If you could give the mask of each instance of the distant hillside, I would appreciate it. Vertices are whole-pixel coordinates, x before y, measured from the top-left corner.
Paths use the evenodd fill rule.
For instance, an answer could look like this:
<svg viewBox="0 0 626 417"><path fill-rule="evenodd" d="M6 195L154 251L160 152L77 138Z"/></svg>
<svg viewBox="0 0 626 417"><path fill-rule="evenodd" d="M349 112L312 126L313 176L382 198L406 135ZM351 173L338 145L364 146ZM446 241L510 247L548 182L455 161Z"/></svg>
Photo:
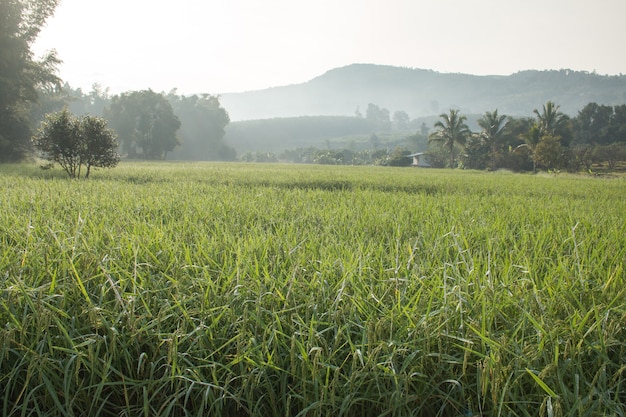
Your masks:
<svg viewBox="0 0 626 417"><path fill-rule="evenodd" d="M465 113L483 113L497 108L501 114L517 116L531 115L533 109L541 107L546 101L551 100L560 105L562 111L573 116L589 102L610 105L626 103L626 76L607 76L569 70L547 71L522 71L509 76L481 76L441 73L428 70L366 64L354 64L345 67L334 69L305 83L241 93L223 94L220 99L221 104L229 113L232 121L243 120L320 115L353 116L358 108L364 113L369 102L385 108L392 112L400 110L406 111L412 119L424 116L435 115L454 107Z"/></svg>

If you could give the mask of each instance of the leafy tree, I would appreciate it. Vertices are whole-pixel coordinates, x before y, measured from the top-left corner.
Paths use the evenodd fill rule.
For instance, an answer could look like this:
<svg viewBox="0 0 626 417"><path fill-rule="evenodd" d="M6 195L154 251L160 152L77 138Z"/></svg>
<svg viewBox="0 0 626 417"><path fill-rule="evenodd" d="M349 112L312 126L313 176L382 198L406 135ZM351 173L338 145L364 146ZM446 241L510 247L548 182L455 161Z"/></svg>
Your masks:
<svg viewBox="0 0 626 417"><path fill-rule="evenodd" d="M410 119L409 115L404 111L395 111L393 115L393 125L396 130L398 130L405 131L409 129L409 125Z"/></svg>
<svg viewBox="0 0 626 417"><path fill-rule="evenodd" d="M182 145L173 152L172 157L176 159L197 160L234 160L236 156L234 149L226 145L223 141L225 134L225 127L229 124L230 120L228 113L220 104L219 97L206 94L187 97L175 95L173 91L167 97L175 113L179 118L181 123L180 136Z"/></svg>
<svg viewBox="0 0 626 417"><path fill-rule="evenodd" d="M622 143L614 143L607 145L599 145L595 146L593 150L593 154L592 158L595 163L602 164L606 163L609 169L613 169L617 168L617 165L620 160L626 160L626 144Z"/></svg>
<svg viewBox="0 0 626 417"><path fill-rule="evenodd" d="M614 143L619 142L623 143L626 142L626 104L622 104L613 107L613 113L609 127L609 137L610 143Z"/></svg>
<svg viewBox="0 0 626 417"><path fill-rule="evenodd" d="M398 147L392 151L389 155L388 164L389 166L406 167L411 166L412 162L412 158L406 156L412 153L406 148L402 147Z"/></svg>
<svg viewBox="0 0 626 417"><path fill-rule="evenodd" d="M574 138L576 143L583 144L590 144L594 143L601 144L611 143L608 133L613 117L614 110L611 106L601 105L594 103L590 103L578 112L578 114L574 120Z"/></svg>
<svg viewBox="0 0 626 417"><path fill-rule="evenodd" d="M463 146L471 134L471 131L465 123L466 119L466 116L460 115L458 110L451 109L449 114L444 113L439 116L442 120L437 121L433 126L437 130L429 136L429 142L435 142L448 149L450 158L450 168L455 166L454 148L456 144Z"/></svg>
<svg viewBox="0 0 626 417"><path fill-rule="evenodd" d="M423 130L407 137L406 140L413 152L418 152L426 150L428 146L428 137L427 132L422 134Z"/></svg>
<svg viewBox="0 0 626 417"><path fill-rule="evenodd" d="M38 132L33 139L34 146L40 151L43 158L54 163L58 163L71 178L80 178L82 165L86 166L85 178L88 178L92 167L115 167L119 161L119 156L116 152L118 145L115 133L107 127L104 119L93 116L84 116L79 119L66 110L59 112L48 115Z"/></svg>
<svg viewBox="0 0 626 417"><path fill-rule="evenodd" d="M81 163L86 166L85 178L89 177L91 167L110 168L115 167L121 158L117 152L118 146L117 135L112 129L108 128L106 120L100 117L85 115L80 119L80 131L84 152L81 158Z"/></svg>
<svg viewBox="0 0 626 417"><path fill-rule="evenodd" d="M573 147L572 152L572 158L569 164L571 169L576 170L583 168L587 171L591 170L594 155L593 154L594 146L587 144L581 144Z"/></svg>
<svg viewBox="0 0 626 417"><path fill-rule="evenodd" d="M381 108L373 103L369 103L366 112L366 120L370 122L375 128L384 131L389 131L391 127L391 123L390 119L389 110L385 108Z"/></svg>
<svg viewBox="0 0 626 417"><path fill-rule="evenodd" d="M535 151L537 147L541 140L541 129L537 123L533 123L528 131L521 136L524 141L524 143L516 147L516 151L525 150L529 153L531 159L533 164L533 172L536 172L538 159Z"/></svg>
<svg viewBox="0 0 626 417"><path fill-rule="evenodd" d="M548 169L561 169L567 164L563 154L563 148L561 144L561 138L557 136L547 135L543 135L535 148L533 154L533 159L536 163L538 165Z"/></svg>
<svg viewBox="0 0 626 417"><path fill-rule="evenodd" d="M472 134L467 141L465 147L465 153L463 156L463 163L466 168L471 169L486 169L490 161L489 158L489 146L483 137L479 134Z"/></svg>
<svg viewBox="0 0 626 417"><path fill-rule="evenodd" d="M154 160L165 159L168 153L180 144L176 134L182 124L174 113L172 107L163 94L156 93L150 90L123 93L112 97L109 108L105 109L105 116L118 134L120 138L122 150L129 158L134 158Z"/></svg>
<svg viewBox="0 0 626 417"><path fill-rule="evenodd" d="M60 111L67 107L73 114L78 114L72 110L71 106L74 99L71 95L71 91L64 86L52 86L49 88L42 88L38 89L38 100L30 106L30 126L39 126L39 124L45 120L47 115L53 113Z"/></svg>
<svg viewBox="0 0 626 417"><path fill-rule="evenodd" d="M45 22L54 12L59 0L0 0L0 162L16 161L25 157L31 151L30 138L32 134L29 116L30 108L38 99L38 88L46 86L59 84L61 80L55 75L56 67L60 62L53 50L40 60L35 60L31 47Z"/></svg>

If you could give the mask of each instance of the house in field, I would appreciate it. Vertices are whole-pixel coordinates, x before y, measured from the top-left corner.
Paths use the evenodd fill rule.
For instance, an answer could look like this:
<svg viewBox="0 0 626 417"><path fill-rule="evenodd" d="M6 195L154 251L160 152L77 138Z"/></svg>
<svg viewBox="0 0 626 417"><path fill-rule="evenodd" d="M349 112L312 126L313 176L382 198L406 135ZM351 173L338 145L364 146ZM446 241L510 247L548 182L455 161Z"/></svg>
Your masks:
<svg viewBox="0 0 626 417"><path fill-rule="evenodd" d="M431 167L431 166L428 162L427 155L429 154L421 152L419 153L414 153L406 156L413 159L413 164L412 162L411 166L416 167Z"/></svg>

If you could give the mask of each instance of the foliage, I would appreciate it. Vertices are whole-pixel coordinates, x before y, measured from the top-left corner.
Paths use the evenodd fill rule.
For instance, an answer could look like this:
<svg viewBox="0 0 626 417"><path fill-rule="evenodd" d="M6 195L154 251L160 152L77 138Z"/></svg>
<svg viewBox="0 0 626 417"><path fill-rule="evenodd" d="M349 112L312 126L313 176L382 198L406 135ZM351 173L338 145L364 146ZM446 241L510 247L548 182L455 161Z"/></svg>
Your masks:
<svg viewBox="0 0 626 417"><path fill-rule="evenodd" d="M388 159L387 163L389 166L406 167L411 166L413 160L406 155L412 154L409 149L402 147L398 147L391 152Z"/></svg>
<svg viewBox="0 0 626 417"><path fill-rule="evenodd" d="M502 154L504 142L507 132L507 125L510 120L507 116L498 114L498 110L496 109L491 112L487 111L477 122L481 129L480 136L488 154L488 159L484 165L491 169L496 169Z"/></svg>
<svg viewBox="0 0 626 417"><path fill-rule="evenodd" d="M574 120L574 141L578 144L591 144L606 145L618 142L626 142L626 104L618 106L599 105L595 103L590 103L579 111L577 116Z"/></svg>
<svg viewBox="0 0 626 417"><path fill-rule="evenodd" d="M559 111L560 106L556 105L552 101L548 101L543 107L541 111L537 109L533 110L537 119L537 125L539 129L540 136L559 136L566 145L569 143L571 137L570 120L568 116Z"/></svg>
<svg viewBox="0 0 626 417"><path fill-rule="evenodd" d="M577 176L518 175L507 173L290 165L123 163L118 169L100 173L98 181L71 183L54 180L54 174L26 166L0 167L3 215L0 219L0 364L2 414L8 416L247 416L498 416L621 415L625 413L626 308L624 262L626 254L625 181Z"/></svg>
<svg viewBox="0 0 626 417"><path fill-rule="evenodd" d="M115 133L108 128L104 119L93 116L84 116L80 119L73 116L66 110L49 115L33 139L34 146L41 152L42 157L54 163L58 163L71 178L80 178L83 164L86 168L84 177L88 178L92 167L110 168L116 166L120 158L116 151L118 146Z"/></svg>
<svg viewBox="0 0 626 417"><path fill-rule="evenodd" d="M396 130L405 131L409 130L410 117L405 111L399 110L393 113L392 123L392 127Z"/></svg>
<svg viewBox="0 0 626 417"><path fill-rule="evenodd" d="M379 131L387 131L391 130L391 123L389 110L385 108L381 108L373 103L369 103L367 108L366 113L365 119L373 126Z"/></svg>
<svg viewBox="0 0 626 417"><path fill-rule="evenodd" d="M560 169L565 167L567 163L564 153L564 148L561 144L561 139L559 136L543 135L534 150L533 157L538 165L539 166L550 170L555 169Z"/></svg>
<svg viewBox="0 0 626 417"><path fill-rule="evenodd" d="M181 123L180 134L180 146L172 152L171 159L198 160L235 160L235 151L224 143L225 127L229 124L230 120L228 113L220 104L219 97L206 94L186 97L170 93L167 98Z"/></svg>
<svg viewBox="0 0 626 417"><path fill-rule="evenodd" d="M55 0L30 1L26 0L0 0L0 110L0 162L16 161L25 158L30 151L31 125L29 119L30 108L38 99L37 89L57 85L60 81L54 73L59 62L54 50L39 60L35 59L31 50L31 46L48 17L52 15L59 1Z"/></svg>
<svg viewBox="0 0 626 417"><path fill-rule="evenodd" d="M471 132L465 122L467 117L459 114L459 110L451 109L449 114L444 113L439 116L441 120L437 121L434 126L436 131L429 136L429 141L439 143L443 147L448 149L450 160L449 167L454 169L455 165L454 149L456 145L464 146L467 140L470 136Z"/></svg>
<svg viewBox="0 0 626 417"><path fill-rule="evenodd" d="M462 156L462 163L464 168L471 169L478 169L482 170L487 168L488 163L490 160L489 158L490 148L485 139L478 134L472 134L469 138L464 148L465 152Z"/></svg>
<svg viewBox="0 0 626 417"><path fill-rule="evenodd" d="M161 160L166 158L168 152L172 151L179 143L177 136L177 132L181 126L180 120L174 113L171 105L164 95L150 90L123 93L112 98L109 106L105 111L105 117L119 136L122 151L128 158L135 159Z"/></svg>
<svg viewBox="0 0 626 417"><path fill-rule="evenodd" d="M105 119L93 116L83 116L80 120L80 128L81 138L85 141L84 150L84 154L80 162L86 166L85 178L89 177L91 167L110 168L115 167L121 158L117 152L118 147L117 136L115 132L107 127L107 123Z"/></svg>
<svg viewBox="0 0 626 417"><path fill-rule="evenodd" d="M281 152L286 149L313 146L319 146L327 139L357 135L369 135L374 128L367 119L356 117L334 116L303 116L301 117L238 121L230 123L226 128L225 142L234 145L240 153L251 152Z"/></svg>
<svg viewBox="0 0 626 417"><path fill-rule="evenodd" d="M617 169L617 163L621 161L626 161L626 143L614 143L609 145L597 145L591 150L593 162L600 164L604 164L606 163L609 169Z"/></svg>

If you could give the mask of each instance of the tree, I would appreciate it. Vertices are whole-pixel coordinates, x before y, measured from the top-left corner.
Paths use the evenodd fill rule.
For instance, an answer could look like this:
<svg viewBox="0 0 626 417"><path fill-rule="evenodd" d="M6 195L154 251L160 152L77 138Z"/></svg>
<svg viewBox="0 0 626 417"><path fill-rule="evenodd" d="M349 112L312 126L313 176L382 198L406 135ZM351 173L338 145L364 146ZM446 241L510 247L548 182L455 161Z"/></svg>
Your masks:
<svg viewBox="0 0 626 417"><path fill-rule="evenodd" d="M110 168L114 167L118 164L120 157L117 151L119 145L117 139L117 135L112 129L108 128L106 120L100 117L85 115L80 119L80 132L83 143L84 152L81 157L81 163L86 166L85 178L89 177L91 167Z"/></svg>
<svg viewBox="0 0 626 417"><path fill-rule="evenodd" d="M581 144L593 144L591 143L601 144L610 143L609 131L614 112L613 107L604 105L599 105L595 103L589 103L582 109L578 113L574 121L575 130L574 134L576 143Z"/></svg>
<svg viewBox="0 0 626 417"><path fill-rule="evenodd" d="M372 124L375 128L384 131L389 131L391 127L391 123L390 119L389 110L385 108L381 108L373 103L369 103L366 112L366 120Z"/></svg>
<svg viewBox="0 0 626 417"><path fill-rule="evenodd" d="M410 118L408 114L404 111L395 111L393 115L393 125L396 130L404 131L409 130L409 126Z"/></svg>
<svg viewBox="0 0 626 417"><path fill-rule="evenodd" d="M563 157L563 148L561 145L561 138L557 136L547 135L543 135L534 150L533 157L537 164L548 169L559 169L565 166L566 162L566 158Z"/></svg>
<svg viewBox="0 0 626 417"><path fill-rule="evenodd" d="M536 172L537 164L538 160L535 152L537 147L541 140L541 129L537 123L533 123L528 131L521 136L524 141L524 143L516 147L516 151L522 150L526 150L530 155L530 157L533 163L533 172Z"/></svg>
<svg viewBox="0 0 626 417"><path fill-rule="evenodd" d="M405 167L411 166L412 162L412 158L408 157L407 155L411 154L410 150L403 147L398 147L389 154L389 158L387 162L388 166Z"/></svg>
<svg viewBox="0 0 626 417"><path fill-rule="evenodd" d="M163 94L156 93L151 90L144 90L124 93L113 97L109 106L105 111L105 117L110 121L111 125L120 137L122 150L129 158L136 158L154 160L165 159L168 153L180 144L176 134L182 124L174 113L172 107Z"/></svg>
<svg viewBox="0 0 626 417"><path fill-rule="evenodd" d="M181 123L180 133L181 141L181 146L173 151L172 158L190 160L234 160L236 156L234 149L224 144L225 128L230 122L229 114L220 104L219 97L206 94L189 96L179 96L172 92L166 96Z"/></svg>
<svg viewBox="0 0 626 417"><path fill-rule="evenodd" d="M57 65L61 62L53 51L36 61L30 48L45 22L54 12L59 0L0 0L0 162L16 161L24 158L31 151L30 140L32 134L29 116L30 108L38 99L38 88L59 84L60 80L55 74Z"/></svg>
<svg viewBox="0 0 626 417"><path fill-rule="evenodd" d="M559 111L560 106L556 105L551 101L548 101L543 107L541 113L537 108L532 111L536 114L540 135L559 136L568 143L571 135L569 123L570 121L569 117Z"/></svg>
<svg viewBox="0 0 626 417"><path fill-rule="evenodd" d="M455 144L463 146L471 135L471 131L465 123L466 116L459 115L459 111L451 109L449 114L444 113L439 116L442 120L437 121L434 125L436 131L430 135L429 142L436 142L449 150L451 168L455 166L454 149Z"/></svg>
<svg viewBox="0 0 626 417"><path fill-rule="evenodd" d="M48 115L33 140L34 147L39 150L43 158L54 163L58 163L71 178L80 178L82 165L86 166L85 178L88 178L92 167L104 167L108 168L116 166L120 158L116 151L118 146L115 132L108 128L104 119L93 116L84 116L80 119L72 115L66 108L65 110Z"/></svg>
<svg viewBox="0 0 626 417"><path fill-rule="evenodd" d="M478 121L478 125L483 129L480 133L480 137L483 141L488 151L488 158L487 163L493 169L497 160L497 156L499 152L499 148L501 144L505 133L505 129L508 122L506 115L499 115L497 109L492 112L487 111Z"/></svg>
<svg viewBox="0 0 626 417"><path fill-rule="evenodd" d="M467 141L465 147L465 152L463 156L463 162L465 168L472 169L486 169L490 162L489 155L489 147L487 141L479 134L472 134Z"/></svg>

